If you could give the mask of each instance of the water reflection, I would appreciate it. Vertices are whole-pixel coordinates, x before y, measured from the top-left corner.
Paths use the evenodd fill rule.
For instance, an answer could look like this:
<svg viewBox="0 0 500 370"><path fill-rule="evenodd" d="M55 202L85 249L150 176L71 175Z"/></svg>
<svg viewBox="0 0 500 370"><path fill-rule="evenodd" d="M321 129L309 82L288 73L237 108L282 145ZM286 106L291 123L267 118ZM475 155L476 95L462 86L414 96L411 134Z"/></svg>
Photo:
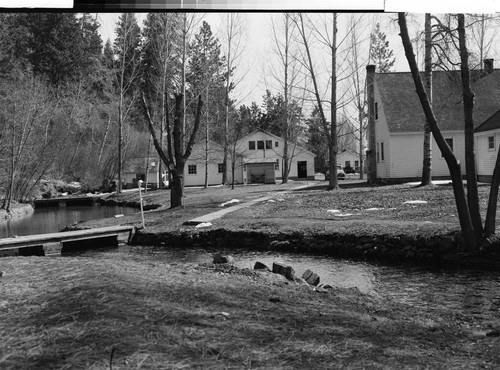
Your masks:
<svg viewBox="0 0 500 370"><path fill-rule="evenodd" d="M0 222L0 238L11 237L15 235L19 236L57 232L66 226L78 222L112 217L119 214L129 215L138 211L130 207L106 206L96 206L77 206L46 208L36 208L33 214L10 220L4 222Z"/></svg>
<svg viewBox="0 0 500 370"><path fill-rule="evenodd" d="M319 275L322 283L344 288L355 288L364 293L386 298L422 309L430 313L453 312L463 318L473 327L485 322L498 321L500 314L500 272L464 270L440 270L421 267L397 267L333 258L326 256L269 252L259 252L243 250L221 251L234 256L234 264L239 267L252 269L257 260L271 267L274 261L280 261L293 266L297 276L301 276L306 269L310 269ZM149 258L170 263L192 263L197 264L212 261L212 254L204 249L190 249L132 246L123 246L111 253L123 253L141 258Z"/></svg>

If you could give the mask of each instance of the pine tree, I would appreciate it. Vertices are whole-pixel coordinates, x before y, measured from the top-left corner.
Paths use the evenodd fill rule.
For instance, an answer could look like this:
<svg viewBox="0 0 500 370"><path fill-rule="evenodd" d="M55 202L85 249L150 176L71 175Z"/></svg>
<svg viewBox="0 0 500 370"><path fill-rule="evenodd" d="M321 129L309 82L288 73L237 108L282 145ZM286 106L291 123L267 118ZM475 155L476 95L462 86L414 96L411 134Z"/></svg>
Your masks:
<svg viewBox="0 0 500 370"><path fill-rule="evenodd" d="M393 55L393 50L389 48L389 41L386 40L386 34L380 30L380 25L381 24L377 23L374 32L370 36L370 61L376 65L377 71L381 73L385 73L390 72L395 62L395 59Z"/></svg>

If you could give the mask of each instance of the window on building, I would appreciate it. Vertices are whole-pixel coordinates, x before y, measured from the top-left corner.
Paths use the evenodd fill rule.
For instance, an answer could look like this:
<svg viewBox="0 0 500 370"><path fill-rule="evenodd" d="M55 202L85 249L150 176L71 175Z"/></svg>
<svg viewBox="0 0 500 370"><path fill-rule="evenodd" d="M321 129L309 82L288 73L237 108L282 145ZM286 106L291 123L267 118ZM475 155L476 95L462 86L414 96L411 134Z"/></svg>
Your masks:
<svg viewBox="0 0 500 370"><path fill-rule="evenodd" d="M495 150L495 136L488 136L488 149L491 150Z"/></svg>
<svg viewBox="0 0 500 370"><path fill-rule="evenodd" d="M257 149L262 150L264 149L264 141L257 141Z"/></svg>
<svg viewBox="0 0 500 370"><path fill-rule="evenodd" d="M275 147L279 147L279 142L277 141L275 141Z"/></svg>
<svg viewBox="0 0 500 370"><path fill-rule="evenodd" d="M356 169L358 166L359 168L359 161L357 160L354 162L355 164Z"/></svg>
<svg viewBox="0 0 500 370"><path fill-rule="evenodd" d="M278 159L276 159L275 168L275 170L279 170L280 160Z"/></svg>
<svg viewBox="0 0 500 370"><path fill-rule="evenodd" d="M374 111L375 110L374 112L376 121L378 118L378 102L375 102L375 107Z"/></svg>
<svg viewBox="0 0 500 370"><path fill-rule="evenodd" d="M188 174L197 174L197 165L195 164L192 164L188 165Z"/></svg>
<svg viewBox="0 0 500 370"><path fill-rule="evenodd" d="M345 161L345 167L350 167L350 161Z"/></svg>
<svg viewBox="0 0 500 370"><path fill-rule="evenodd" d="M218 166L218 173L223 173L224 171L223 172L224 167L223 163L219 163Z"/></svg>
<svg viewBox="0 0 500 370"><path fill-rule="evenodd" d="M249 141L249 150L255 150L255 141Z"/></svg>
<svg viewBox="0 0 500 370"><path fill-rule="evenodd" d="M384 144L382 141L380 144L380 153L381 161L384 161Z"/></svg>
<svg viewBox="0 0 500 370"><path fill-rule="evenodd" d="M265 143L265 148L268 149L272 149L272 140L266 140Z"/></svg>

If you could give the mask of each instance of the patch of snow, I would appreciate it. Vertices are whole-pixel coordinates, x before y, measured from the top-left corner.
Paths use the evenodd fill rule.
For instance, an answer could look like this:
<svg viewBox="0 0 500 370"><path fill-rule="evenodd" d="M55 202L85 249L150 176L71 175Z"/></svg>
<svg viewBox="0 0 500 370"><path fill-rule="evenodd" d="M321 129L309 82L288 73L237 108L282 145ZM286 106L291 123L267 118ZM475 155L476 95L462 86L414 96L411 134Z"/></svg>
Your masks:
<svg viewBox="0 0 500 370"><path fill-rule="evenodd" d="M327 210L328 213L340 213L340 210Z"/></svg>
<svg viewBox="0 0 500 370"><path fill-rule="evenodd" d="M370 208L368 209L364 210L366 211L375 211L384 210L384 208Z"/></svg>
<svg viewBox="0 0 500 370"><path fill-rule="evenodd" d="M356 216L360 214L344 213L346 214L344 214L338 213L333 215L339 217L343 217Z"/></svg>
<svg viewBox="0 0 500 370"><path fill-rule="evenodd" d="M427 201L419 200L415 200L411 201L405 201L404 204L427 204Z"/></svg>
<svg viewBox="0 0 500 370"><path fill-rule="evenodd" d="M113 216L116 218L124 217L124 214L118 214Z"/></svg>
<svg viewBox="0 0 500 370"><path fill-rule="evenodd" d="M211 227L212 225L212 223L208 222L203 222L205 223L201 223L195 226L195 228Z"/></svg>
<svg viewBox="0 0 500 370"><path fill-rule="evenodd" d="M233 203L238 203L241 201L237 199L232 199L232 200L225 202L220 205L220 207L225 207L226 205L235 204Z"/></svg>
<svg viewBox="0 0 500 370"><path fill-rule="evenodd" d="M266 202L271 203L275 203L276 201L272 199L270 199Z"/></svg>
<svg viewBox="0 0 500 370"><path fill-rule="evenodd" d="M441 185L452 184L451 180L433 180L432 183L434 185ZM421 184L420 180L419 182L412 182L406 183L406 185L415 186L417 186Z"/></svg>
<svg viewBox="0 0 500 370"><path fill-rule="evenodd" d="M68 192L63 192L65 193L61 193L62 196L68 196Z"/></svg>
<svg viewBox="0 0 500 370"><path fill-rule="evenodd" d="M277 198L277 201L282 202L286 200L282 198Z"/></svg>

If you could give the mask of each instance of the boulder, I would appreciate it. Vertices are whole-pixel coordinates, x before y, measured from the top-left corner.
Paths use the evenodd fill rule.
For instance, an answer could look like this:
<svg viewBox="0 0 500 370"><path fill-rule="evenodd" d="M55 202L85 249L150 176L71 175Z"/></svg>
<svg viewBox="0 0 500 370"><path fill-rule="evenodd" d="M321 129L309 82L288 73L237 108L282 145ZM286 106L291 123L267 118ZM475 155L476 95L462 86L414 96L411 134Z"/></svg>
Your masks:
<svg viewBox="0 0 500 370"><path fill-rule="evenodd" d="M254 266L254 270L262 270L271 271L269 267L263 263L259 262L256 262Z"/></svg>
<svg viewBox="0 0 500 370"><path fill-rule="evenodd" d="M316 286L318 285L320 281L320 277L316 274L311 271L312 270L307 269L304 273L302 277L305 281L311 285Z"/></svg>
<svg viewBox="0 0 500 370"><path fill-rule="evenodd" d="M278 262L273 262L272 271L274 273L280 274L289 280L294 280L294 274L295 274L294 270L291 266Z"/></svg>
<svg viewBox="0 0 500 370"><path fill-rule="evenodd" d="M213 263L216 264L225 264L232 263L233 259L233 257L228 255L216 254L214 254L213 257Z"/></svg>

